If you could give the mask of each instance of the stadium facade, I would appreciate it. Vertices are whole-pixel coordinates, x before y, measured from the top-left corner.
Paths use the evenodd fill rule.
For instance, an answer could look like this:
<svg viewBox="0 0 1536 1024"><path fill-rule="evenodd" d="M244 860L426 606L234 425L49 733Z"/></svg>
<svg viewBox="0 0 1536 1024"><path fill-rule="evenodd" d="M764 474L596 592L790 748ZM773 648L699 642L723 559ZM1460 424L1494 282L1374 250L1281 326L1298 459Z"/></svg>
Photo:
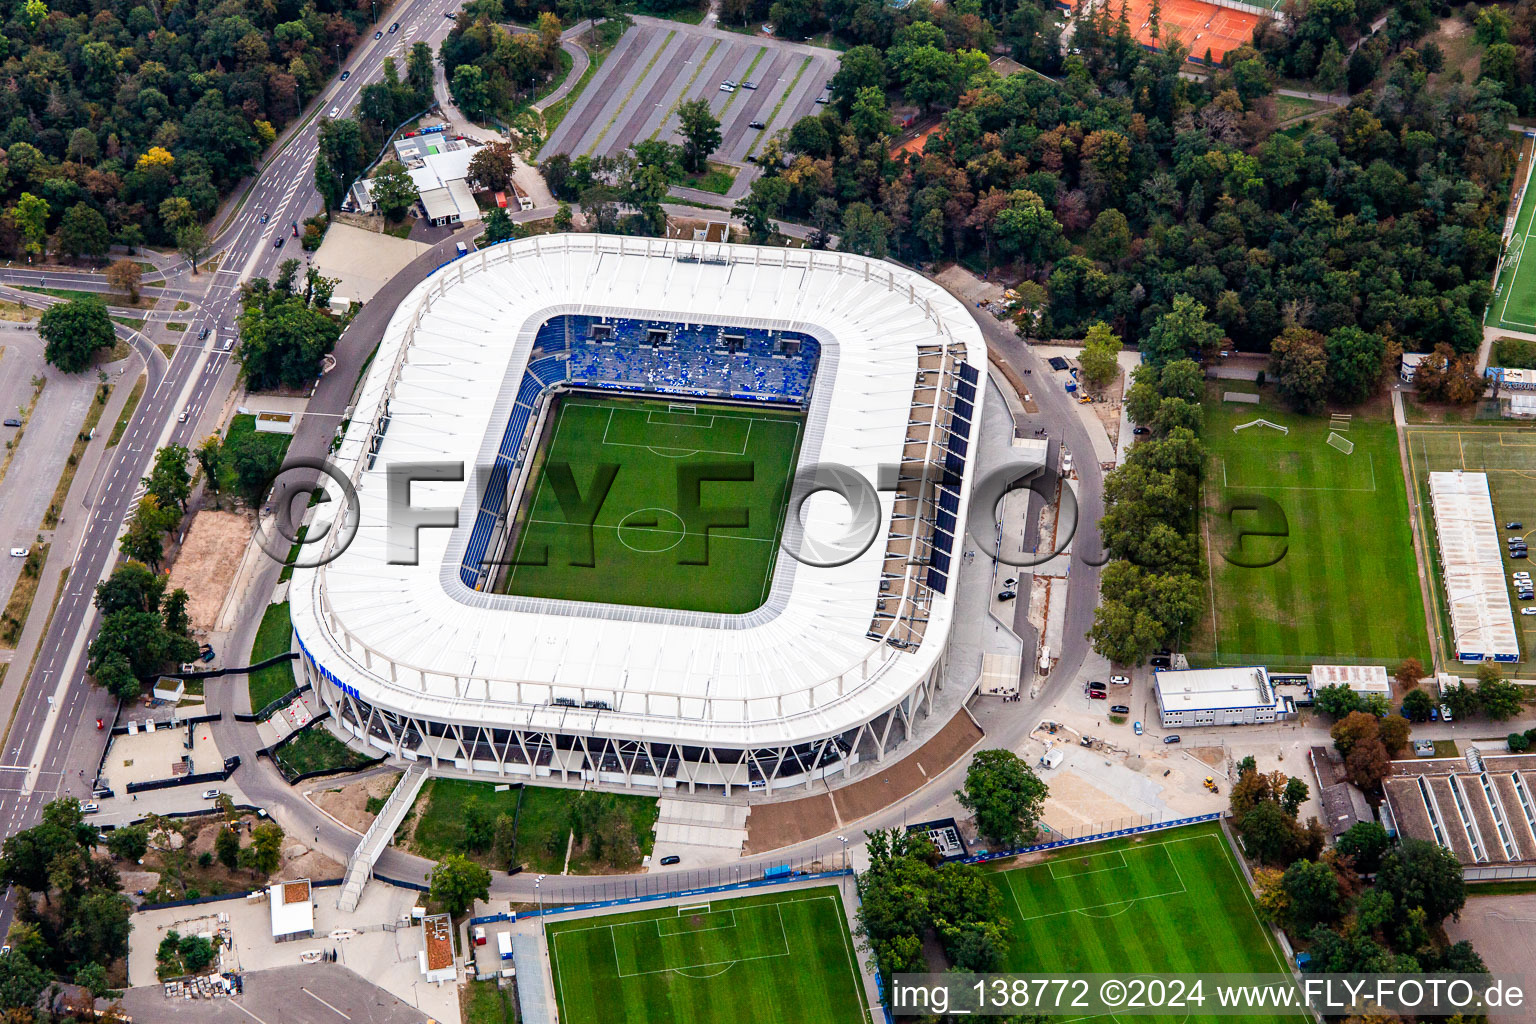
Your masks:
<svg viewBox="0 0 1536 1024"><path fill-rule="evenodd" d="M445 265L403 299L386 330L334 460L359 492L360 527L350 545L327 565L295 571L289 595L301 670L342 729L379 752L510 780L540 778L732 793L830 781L861 760L882 760L911 735L942 681L972 475L968 453L980 422L986 352L978 327L958 301L918 275L881 261L834 252L565 234L503 243ZM790 505L766 603L742 615L648 607L542 599L492 592L484 566L504 551L551 397L584 390L799 407L806 417L799 467L839 465L881 485L874 539L852 560L828 567L786 554L850 534L848 502L824 492ZM417 529L415 564L404 564L386 528L386 472L392 464L462 461L463 479L416 482L410 505L458 509L457 527Z"/></svg>

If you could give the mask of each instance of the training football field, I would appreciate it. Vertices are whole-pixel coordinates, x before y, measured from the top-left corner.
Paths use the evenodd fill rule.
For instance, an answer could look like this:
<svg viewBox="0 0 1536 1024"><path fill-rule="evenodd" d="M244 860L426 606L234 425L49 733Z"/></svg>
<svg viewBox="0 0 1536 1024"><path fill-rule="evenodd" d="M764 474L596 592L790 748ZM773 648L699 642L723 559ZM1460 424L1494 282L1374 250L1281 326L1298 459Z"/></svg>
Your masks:
<svg viewBox="0 0 1536 1024"><path fill-rule="evenodd" d="M1007 971L1029 973L1289 973L1286 963L1268 930L1258 920L1252 896L1218 824L1212 822L1066 849L1027 867L992 873L988 877L1005 892L1004 906L1014 928ZM1273 1021L1286 1018L1253 1016L1242 1020ZM1188 1023L1205 1019L1191 1014ZM1232 1022L1235 1017L1211 1017Z"/></svg>
<svg viewBox="0 0 1536 1024"><path fill-rule="evenodd" d="M1495 281L1495 292L1485 318L1486 325L1526 331L1536 330L1536 248L1527 254L1536 214L1536 199L1530 195L1529 150L1525 150L1528 159L1517 168L1516 185L1519 190L1519 207L1504 259Z"/></svg>
<svg viewBox="0 0 1536 1024"><path fill-rule="evenodd" d="M560 1020L565 1024L865 1024L870 1018L838 889L825 887L734 899L701 900L698 904L570 921L548 926L547 935Z"/></svg>
<svg viewBox="0 0 1536 1024"><path fill-rule="evenodd" d="M1267 389L1260 405L1224 402L1222 392L1253 388L1224 380L1207 392L1203 438L1209 453L1204 491L1203 553L1210 584L1202 621L1192 635L1191 652L1196 663L1303 668L1318 663L1395 663L1412 656L1428 664L1429 646L1396 432L1388 412L1368 406L1346 419L1296 415L1275 402ZM1260 419L1286 430L1260 425L1232 429Z"/></svg>
<svg viewBox="0 0 1536 1024"><path fill-rule="evenodd" d="M504 574L502 591L524 596L741 614L763 605L769 593L801 435L799 411L580 395L561 400L547 445L536 457L530 494L519 513L512 562ZM601 498L593 521L590 506Z"/></svg>

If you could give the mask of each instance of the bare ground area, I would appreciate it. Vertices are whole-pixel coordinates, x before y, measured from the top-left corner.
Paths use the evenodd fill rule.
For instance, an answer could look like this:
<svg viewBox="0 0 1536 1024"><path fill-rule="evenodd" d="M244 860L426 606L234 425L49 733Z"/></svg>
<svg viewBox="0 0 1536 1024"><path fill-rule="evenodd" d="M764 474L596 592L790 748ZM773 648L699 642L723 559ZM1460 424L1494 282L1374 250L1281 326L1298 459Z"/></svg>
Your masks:
<svg viewBox="0 0 1536 1024"><path fill-rule="evenodd" d="M1041 818L1059 830L1097 824L1139 816L1137 811L1096 786L1090 781L1069 770L1050 775L1049 792Z"/></svg>
<svg viewBox="0 0 1536 1024"><path fill-rule="evenodd" d="M376 815L366 809L370 798L382 799L391 791L400 776L400 772L391 772L371 776L366 779L340 787L329 788L312 794L311 801L348 827L360 832L366 832Z"/></svg>
<svg viewBox="0 0 1536 1024"><path fill-rule="evenodd" d="M1536 960L1536 895L1528 894L1473 897L1468 900L1458 919L1448 919L1443 926L1450 941L1469 940L1482 956L1492 973L1506 975L1523 972ZM1487 1019L1494 1024L1506 1024L1530 1018L1517 1012L1505 1014L1490 1014Z"/></svg>
<svg viewBox="0 0 1536 1024"><path fill-rule="evenodd" d="M183 588L189 596L189 615L194 630L205 631L213 629L254 529L248 516L232 513L204 510L196 515L170 572L169 589Z"/></svg>

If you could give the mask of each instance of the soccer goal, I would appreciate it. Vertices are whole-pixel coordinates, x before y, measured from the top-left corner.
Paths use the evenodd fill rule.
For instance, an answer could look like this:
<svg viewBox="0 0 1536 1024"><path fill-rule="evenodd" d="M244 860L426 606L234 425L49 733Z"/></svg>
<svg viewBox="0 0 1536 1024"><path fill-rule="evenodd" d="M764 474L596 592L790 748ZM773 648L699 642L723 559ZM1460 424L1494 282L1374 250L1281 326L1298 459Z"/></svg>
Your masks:
<svg viewBox="0 0 1536 1024"><path fill-rule="evenodd" d="M1354 449L1354 443L1335 432L1330 431L1326 443L1343 453L1347 455L1352 453Z"/></svg>
<svg viewBox="0 0 1536 1024"><path fill-rule="evenodd" d="M1234 433L1253 427L1260 427L1269 428L1278 431L1284 435L1288 434L1288 428L1282 425L1276 424L1270 421L1261 418L1245 423L1236 425L1232 428Z"/></svg>

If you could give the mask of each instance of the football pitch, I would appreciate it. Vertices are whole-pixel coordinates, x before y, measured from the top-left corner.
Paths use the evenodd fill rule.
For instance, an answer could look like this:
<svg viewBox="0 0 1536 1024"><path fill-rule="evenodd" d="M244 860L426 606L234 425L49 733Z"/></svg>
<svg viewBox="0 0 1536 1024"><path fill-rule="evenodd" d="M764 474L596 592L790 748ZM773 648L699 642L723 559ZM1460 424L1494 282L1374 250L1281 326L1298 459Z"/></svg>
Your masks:
<svg viewBox="0 0 1536 1024"><path fill-rule="evenodd" d="M1396 662L1412 656L1428 663L1429 646L1396 433L1390 418L1376 409L1358 410L1346 421L1332 422L1327 414L1301 417L1270 401L1269 391L1258 405L1220 401L1222 391L1253 389L1224 380L1207 393L1204 439L1209 455L1204 491L1204 553L1209 585L1207 607L1189 646L1196 664L1307 667L1315 663ZM1232 428L1261 418L1288 431L1262 426ZM1339 437L1348 454L1327 443L1332 433ZM1256 530L1280 536L1252 536Z"/></svg>
<svg viewBox="0 0 1536 1024"><path fill-rule="evenodd" d="M1536 248L1529 255L1523 251L1529 246L1536 209L1536 200L1530 196L1530 150L1523 147L1524 161L1517 170L1516 180L1519 204L1515 224L1506 252L1495 281L1495 293L1485 317L1485 324L1515 330L1536 331Z"/></svg>
<svg viewBox="0 0 1536 1024"><path fill-rule="evenodd" d="M1454 663L1455 656L1431 508L1428 473L1463 469L1487 474L1494 515L1502 534L1536 535L1536 429L1493 426L1413 426L1408 432L1408 447L1417 499L1421 508L1421 542L1429 553L1434 581L1431 591L1445 658ZM1513 616L1523 655L1520 665L1529 665L1536 638L1536 616ZM1505 549L1504 562L1507 572L1529 567L1529 560L1510 560ZM1505 522L1522 522L1519 530L1503 531ZM1509 592L1512 607L1519 608L1515 590Z"/></svg>
<svg viewBox="0 0 1536 1024"><path fill-rule="evenodd" d="M560 401L548 442L536 457L529 493L519 512L512 559L499 589L515 595L741 614L763 605L769 593L801 436L799 411L579 395ZM589 506L600 500L594 521Z"/></svg>
<svg viewBox="0 0 1536 1024"><path fill-rule="evenodd" d="M1218 824L1202 824L1067 849L1031 866L992 873L988 877L1004 891L1004 907L1014 929L1007 971L1026 973L1288 973L1287 965L1268 930L1258 920L1252 896ZM1243 1020L1278 1021L1288 1018L1255 1016ZM1188 1023L1205 1019L1190 1015Z"/></svg>
<svg viewBox="0 0 1536 1024"><path fill-rule="evenodd" d="M575 920L547 927L547 936L560 1020L566 1024L704 1024L861 1024L870 1018L838 889L827 887L724 900L702 901L694 905Z"/></svg>

